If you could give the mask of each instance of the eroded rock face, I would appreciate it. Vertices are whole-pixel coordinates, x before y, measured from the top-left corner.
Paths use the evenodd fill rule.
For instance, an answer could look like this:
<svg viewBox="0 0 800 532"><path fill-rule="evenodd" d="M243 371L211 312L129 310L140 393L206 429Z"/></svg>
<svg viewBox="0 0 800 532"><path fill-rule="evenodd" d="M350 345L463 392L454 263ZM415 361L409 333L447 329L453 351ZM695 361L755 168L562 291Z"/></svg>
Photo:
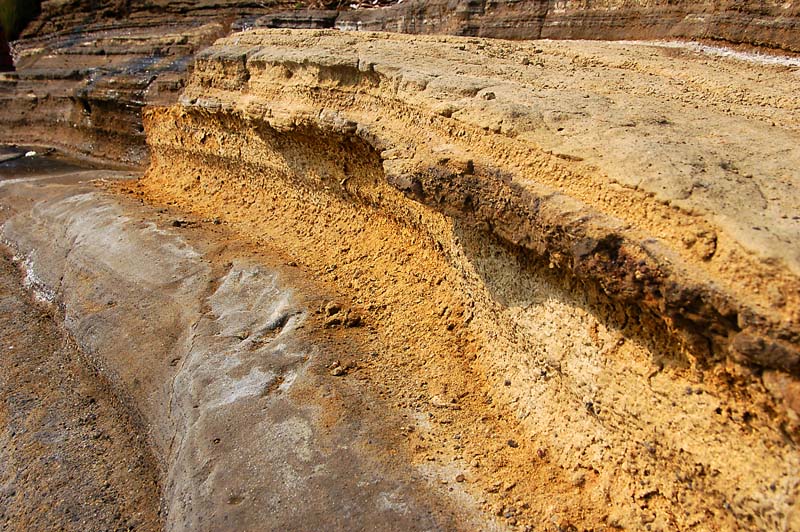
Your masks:
<svg viewBox="0 0 800 532"><path fill-rule="evenodd" d="M196 25L190 22L166 27L88 27L79 33L53 34L26 39L21 46L16 72L0 79L0 96L3 102L3 120L7 127L4 134L5 140L46 143L63 147L82 154L130 165L141 164L146 158L140 110L147 104L168 103L174 100L182 87L186 69L194 52L225 33L219 23Z"/></svg>
<svg viewBox="0 0 800 532"><path fill-rule="evenodd" d="M220 216L243 234L268 239L375 311L390 337L398 336L397 359L426 360L429 354L471 361L479 382L462 384L468 395L477 387L514 418L518 432L504 468L470 471L490 499L506 481L517 497L536 501L508 518L535 524L558 513L579 526L739 527L792 529L798 527L798 430L795 392L799 368L797 213L796 106L785 99L795 75L791 67L754 64L657 46L597 43L514 43L469 39L327 32L250 31L222 40L200 55L179 106L149 111L145 120L154 160L143 183L146 194L208 216ZM486 406L446 400L454 382L440 372L436 378L451 385L430 404L458 405L463 420ZM546 470L554 494L548 500L534 480ZM455 334L450 355L433 346L449 334ZM740 103L732 105L724 87L739 87Z"/></svg>
<svg viewBox="0 0 800 532"><path fill-rule="evenodd" d="M776 138L768 117L783 111L783 103L747 106L746 117L714 113L714 104L694 118L680 102L671 106L659 98L626 94L604 79L605 91L591 81L592 62L628 73L630 62L652 74L671 58L649 61L619 45L581 46L582 54L563 59L578 46L551 44L548 52L529 46L472 41L422 40L374 35L362 37L332 33L264 34L251 31L221 42L199 56L192 84L182 95L183 108L201 112L232 114L245 121L263 119L277 129L314 127L361 139L380 152L387 182L413 199L470 224L486 227L513 246L551 256L553 263L599 283L607 294L628 304L638 304L709 341L704 357L713 359L739 344L741 357L772 335L777 356L761 355L761 362L797 374L800 360L790 343L797 340L797 302L792 294L800 267L796 247L779 244L797 240L797 220L789 220L799 205L789 189L796 178L793 147L798 127L788 121L784 143ZM391 117L338 103L341 92L368 101L388 95L405 109ZM563 63L585 65L585 72L569 75L572 85L552 91L549 84L561 78ZM777 188L764 203L749 201L750 185L737 178L744 171L759 189ZM580 125L561 115L554 130L546 116L579 109ZM274 97L280 86L304 94L304 101ZM637 201L669 223L633 214ZM409 116L426 112L424 126L409 123ZM688 61L693 75L703 75L705 66ZM729 154L714 153L722 141L733 147ZM766 211L774 218L764 227L755 226ZM313 98L308 90L329 90L330 96ZM540 65L520 65L527 56L537 57ZM722 138L702 139L704 131L713 131ZM462 65L455 74L444 73L448 65ZM616 190L614 201L597 191ZM786 176L784 182L774 183L774 173ZM464 60L473 53L479 68ZM687 135L698 140L683 148ZM745 282L752 286L749 293L739 287ZM564 134L565 126L581 129ZM775 154L765 160L765 148ZM446 52L435 51L438 42Z"/></svg>
<svg viewBox="0 0 800 532"><path fill-rule="evenodd" d="M509 0L489 1L462 0L457 2L412 0L386 9L354 13L342 13L337 21L337 28L348 30L391 31L410 33L438 33L511 39L663 39L668 38L707 39L767 46L800 51L798 32L800 10L796 4L776 1L754 3L731 1L718 2L658 1L625 2L615 1L558 1L554 0L522 1Z"/></svg>
<svg viewBox="0 0 800 532"><path fill-rule="evenodd" d="M139 193L223 223L256 247L266 242L349 299L356 321L371 327L361 340L363 377L403 414L395 426L404 440L381 448L464 488L466 502L486 501L482 511L453 517L446 503L414 497L418 479L402 475L364 496L358 490L377 481L369 453L340 448L371 437L357 415L329 434L330 418L277 401L266 422L261 402L305 370L302 352L316 337L288 352L280 340L295 341L310 310L285 299L270 274L241 263L217 275L184 244L160 249L140 240L112 206L95 214L88 198L39 205L40 211L5 227L6 238L54 253L48 286L72 298L68 324L93 349L107 353L111 375L153 425L152 443L163 455L172 529L226 529L225 516L245 528L269 516L276 528L287 528L304 515L299 492L312 492L320 522L335 511L341 529L353 523L479 528L497 518L511 526L662 528L798 529L798 377L800 373L800 264L797 64L789 60L772 65L719 57L676 45L489 41L480 38L408 37L368 33L255 31L233 34L200 53L218 37L251 25L295 25L521 38L543 37L632 38L693 37L798 49L794 4L761 3L760 7L650 2L635 6L534 2L409 2L375 11L274 13L287 7L228 2L77 3L45 2L42 16L20 43L19 72L0 77L2 138L47 143L135 166L148 160L141 114L145 106L163 106L145 114L153 161ZM104 270L103 290L121 295L151 284L171 296L128 301L150 345L130 337L124 349L147 347L151 364L132 365L111 334L115 311L76 275L106 261L112 245L92 244L88 235L122 236L130 256L145 248L153 259L144 270ZM27 236L39 214L68 234L31 241ZM346 508L319 479L355 478ZM251 295L258 305L276 311L277 322L236 305ZM329 388L315 376L304 385L324 404ZM349 366L339 364L316 371L334 378L346 377ZM223 305L251 326L234 331ZM211 462L242 449L234 468ZM237 481L251 478L258 496L244 496ZM352 315L319 322L335 331ZM255 444L272 434L281 438L268 450ZM83 255L69 252L78 235ZM283 488L292 506L274 499ZM332 452L328 463L314 445ZM83 215L69 215L85 199Z"/></svg>
<svg viewBox="0 0 800 532"><path fill-rule="evenodd" d="M726 0L721 2L648 0L644 1L502 0L488 1L466 0L426 0L365 2L365 6L381 6L376 9L360 9L340 11L306 11L289 2L265 5L237 0L216 1L168 2L160 0L148 2L121 2L114 0L99 2L76 1L67 3L50 0L42 3L42 15L27 31L27 35L34 36L63 31L93 22L127 19L134 23L163 24L159 17L175 19L200 18L219 20L220 16L249 19L260 10L283 11L278 17L272 14L260 22L271 27L334 27L347 30L388 31L407 33L436 33L514 39L657 39L670 38L707 39L772 47L800 51L800 38L797 33L800 11L795 3L772 0L755 3ZM311 4L337 7L337 3Z"/></svg>
<svg viewBox="0 0 800 532"><path fill-rule="evenodd" d="M797 5L791 3L761 2L756 6L740 2L602 2L508 1L491 2L462 1L411 1L373 9L357 8L344 11L305 9L319 4L282 2L264 3L238 0L181 2L57 1L43 1L40 16L29 25L16 45L19 53L18 74L0 77L0 118L7 127L0 134L3 141L50 143L84 155L135 165L145 164L147 156L141 126L141 109L146 105L173 104L184 83L194 53L234 30L255 26L376 30L408 33L469 35L513 39L630 39L679 38L716 40L800 51ZM382 1L372 5L382 6L394 3Z"/></svg>
<svg viewBox="0 0 800 532"><path fill-rule="evenodd" d="M399 428L408 423L393 406L359 378L347 377L368 353L323 320L314 303L330 296L297 268L265 263L214 224L194 220L178 223L152 208L92 186L92 179L119 179L121 174L99 169L0 181L0 203L3 215L0 239L12 248L25 273L27 287L63 312L64 326L94 367L137 418L161 468L163 492L148 484L147 503L164 496L164 528L171 531L284 530L497 530L494 516L480 511L478 499L460 489L454 490L411 465L399 451ZM150 530L160 509L151 504L137 524ZM41 520L13 512L9 525L15 529ZM81 458L90 461L95 449L81 449ZM119 488L138 488L133 481Z"/></svg>
<svg viewBox="0 0 800 532"><path fill-rule="evenodd" d="M145 3L113 2L65 2L50 1L42 3L42 14L28 26L17 44L18 55L17 72L0 78L0 98L2 102L3 140L22 143L46 143L88 156L133 166L145 164L147 157L141 120L141 109L147 105L165 105L174 102L183 86L186 74L196 52L237 27L251 25L257 18L291 5L279 2L267 6L260 3L232 2L149 2Z"/></svg>

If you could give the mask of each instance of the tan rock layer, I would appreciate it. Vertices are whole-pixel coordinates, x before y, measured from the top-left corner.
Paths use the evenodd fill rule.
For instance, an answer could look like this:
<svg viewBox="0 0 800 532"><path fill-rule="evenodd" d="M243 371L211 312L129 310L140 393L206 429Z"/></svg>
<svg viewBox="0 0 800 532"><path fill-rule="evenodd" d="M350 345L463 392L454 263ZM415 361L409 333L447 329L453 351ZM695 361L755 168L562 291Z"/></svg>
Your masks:
<svg viewBox="0 0 800 532"><path fill-rule="evenodd" d="M446 214L490 230L511 245L532 251L553 261L585 281L598 283L604 293L620 303L637 306L644 312L651 312L666 321L676 333L683 335L693 355L710 362L729 353L741 362L800 375L800 354L797 331L780 330L780 324L758 313L756 309L720 290L712 283L696 283L697 274L680 266L680 260L654 241L640 241L590 210L564 211L563 199L556 196L537 196L512 183L479 171L477 175L457 175L434 167L412 175L387 176L388 181L411 197Z"/></svg>
<svg viewBox="0 0 800 532"><path fill-rule="evenodd" d="M613 148L603 143L544 150L554 135L534 120L537 103L584 102L585 81L611 61L638 67L623 73L629 97L619 107L635 109L630 124L635 136L650 136L652 117L694 133L692 147L652 144L638 154L658 168L696 148L708 156L707 130L693 128L691 112L659 98L657 116L637 85L675 57L648 47L621 51L622 44L591 47L586 43L514 44L472 39L343 34L332 32L255 31L231 36L200 55L180 105L146 111L145 120L153 162L140 188L149 199L175 204L205 219L218 219L246 238L284 249L296 264L337 287L376 329L380 354L366 371L400 405L426 403L448 415L434 431L419 421L408 447L421 464L472 464L466 474L484 494L488 509L522 526L550 521L554 530L571 526L672 529L791 529L798 526L797 379L791 372L792 354L769 359L770 350L753 339L750 352L734 353L730 344L742 322L791 351L798 347L793 335L797 280L790 255L770 246L771 235L763 235L759 252L698 199L691 213L645 193L655 185L621 186L640 166L588 158L593 149L610 156ZM775 141L757 124L774 110L747 103L747 114L723 120L704 108L702 119L715 125L756 124L752 132L736 128L760 149ZM595 116L588 104L579 120L605 140L614 115L607 98ZM720 191L720 210L739 219L751 216L754 202L730 203L740 190ZM689 234L714 233L715 246L682 246L682 226ZM708 69L685 57L681 63L692 76L711 76ZM548 68L523 69L518 57L538 57ZM510 425L514 435L493 431L494 418ZM781 286L783 305L773 305L771 286ZM537 84L563 82L553 97ZM770 175L761 167L750 179L768 184ZM755 73L726 61L716 69ZM512 112L500 113L512 95L520 95ZM585 64L571 72L561 61ZM445 450L458 435L458 452ZM708 179L711 191L725 182Z"/></svg>
<svg viewBox="0 0 800 532"><path fill-rule="evenodd" d="M141 128L141 105L173 103L182 87L193 54L216 38L233 30L254 26L322 28L395 31L409 33L441 33L515 39L553 38L618 39L682 38L716 40L800 51L797 10L793 3L762 2L755 6L733 2L628 2L480 1L411 1L384 8L364 9L364 5L344 11L304 9L308 7L335 7L339 4L315 2L248 2L243 0L172 2L122 2L117 0L64 2L52 0L43 2L40 16L27 27L17 44L18 75L0 77L0 119L9 126L0 136L6 142L48 143L87 155L132 165L144 165L147 158Z"/></svg>
<svg viewBox="0 0 800 532"><path fill-rule="evenodd" d="M335 34L320 34L314 48L296 47L266 40L272 48L248 48L262 36L245 34L222 43L199 56L194 81L184 93L185 101L205 110L240 111L244 120L262 116L269 122L290 129L300 123L361 137L383 154L387 182L413 198L446 214L489 229L511 245L532 250L583 279L598 284L609 297L657 315L685 340L692 355L704 361L718 361L730 356L739 361L800 375L800 328L791 311L783 314L754 295L736 289L737 279L730 279L702 262L677 253L669 241L655 239L632 220L620 220L603 212L603 205L588 205L564 193L523 184L512 163L481 158L480 143L496 135L475 136L478 145L437 155L435 146L459 143L457 138L436 138L420 144L412 139L431 135L435 128L419 126L431 123L436 112L428 106L439 105L423 98L436 82L453 85L446 93L439 89L438 98L453 101L470 82L487 87L500 80L477 81L467 76L426 81L423 90L392 93L390 87L399 82L407 87L415 72L412 68L389 73L376 56L328 55L325 39L333 40ZM761 283L774 283L779 277L769 273L770 265L744 253L737 277L744 271L760 271ZM380 123L362 109L372 104L372 113L383 113L393 106L412 106L401 122ZM295 87L301 77L304 90L313 91L306 99L280 95L278 74ZM787 292L797 288L796 277L783 271ZM591 182L595 177L573 171L571 179ZM537 156L536 145L528 145L528 156ZM408 42L399 37L380 42Z"/></svg>

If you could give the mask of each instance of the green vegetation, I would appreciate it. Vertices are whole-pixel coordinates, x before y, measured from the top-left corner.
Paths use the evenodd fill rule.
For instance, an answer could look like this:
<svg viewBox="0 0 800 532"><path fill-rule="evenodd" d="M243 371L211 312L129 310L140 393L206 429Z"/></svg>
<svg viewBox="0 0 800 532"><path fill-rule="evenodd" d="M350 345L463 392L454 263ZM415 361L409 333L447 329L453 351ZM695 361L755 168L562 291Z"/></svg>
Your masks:
<svg viewBox="0 0 800 532"><path fill-rule="evenodd" d="M0 0L0 26L9 40L13 40L18 38L19 34L32 19L39 14L40 8L40 0Z"/></svg>

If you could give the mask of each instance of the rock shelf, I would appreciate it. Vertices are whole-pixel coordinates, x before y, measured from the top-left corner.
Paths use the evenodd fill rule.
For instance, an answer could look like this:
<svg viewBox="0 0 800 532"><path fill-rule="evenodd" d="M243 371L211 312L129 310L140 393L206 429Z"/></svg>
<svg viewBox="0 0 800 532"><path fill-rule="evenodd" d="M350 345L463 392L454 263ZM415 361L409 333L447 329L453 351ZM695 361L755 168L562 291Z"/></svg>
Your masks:
<svg viewBox="0 0 800 532"><path fill-rule="evenodd" d="M406 344L389 346L395 364L418 364L429 355L466 361L479 380L465 390L480 390L516 417L528 454L534 446L577 481L580 509L571 517L585 526L598 520L630 528L657 521L662 527L719 526L790 527L796 518L798 328L797 181L797 101L785 88L793 83L793 69L634 43L541 42L516 43L468 38L407 36L326 31L253 30L222 39L200 54L179 105L147 111L144 120L153 160L141 187L152 200L173 202L199 215L220 217L247 238L272 242L337 286L380 327ZM529 496L536 492L519 461L504 476ZM742 79L737 100L730 99L731 79ZM398 390L415 386L413 375L399 378Z"/></svg>
<svg viewBox="0 0 800 532"><path fill-rule="evenodd" d="M110 434L85 449L111 448L86 479L39 516L10 483L0 493L0 519L14 530L45 522L77 527L90 509L70 510L90 493L104 522L186 530L800 530L800 121L798 4L790 2L696 2L382 1L341 4L304 2L51 0L12 46L17 70L0 74L0 140L11 144L0 157L0 237L24 274L24 283L64 325L36 334L45 312L26 303L0 324L33 346L62 340L68 349L33 357L8 338L10 355L56 380L60 363L73 373L56 389L38 380L15 384L25 365L8 366L10 409L0 410L0 428L15 465L1 471L21 489L35 489L27 477L15 476L30 457L67 456L51 442L69 433L79 441ZM19 393L48 387L67 420L85 395L95 376L102 400L68 432L62 421L27 419L24 435L14 428L27 412ZM5 264L7 307L23 293ZM91 463L97 451L68 448L76 464ZM546 40L540 39L695 39L701 42ZM56 147L81 157L83 163L53 152ZM126 494L117 489L128 482L141 486ZM36 497L56 497L52 485Z"/></svg>

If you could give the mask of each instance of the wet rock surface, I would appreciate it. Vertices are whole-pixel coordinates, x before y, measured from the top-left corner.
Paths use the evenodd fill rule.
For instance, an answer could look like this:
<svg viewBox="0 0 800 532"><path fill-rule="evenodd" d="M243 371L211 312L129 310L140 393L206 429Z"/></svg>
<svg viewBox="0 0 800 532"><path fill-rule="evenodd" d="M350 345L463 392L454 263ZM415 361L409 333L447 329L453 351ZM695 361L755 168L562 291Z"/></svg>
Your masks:
<svg viewBox="0 0 800 532"><path fill-rule="evenodd" d="M140 111L147 104L172 102L182 87L186 70L194 52L225 33L220 23L201 24L193 20L149 28L123 23L82 27L79 32L57 33L28 38L18 46L19 54L15 71L0 78L0 97L5 102L3 120L7 127L5 140L50 144L64 147L86 156L113 161L129 166L143 163L146 158Z"/></svg>

